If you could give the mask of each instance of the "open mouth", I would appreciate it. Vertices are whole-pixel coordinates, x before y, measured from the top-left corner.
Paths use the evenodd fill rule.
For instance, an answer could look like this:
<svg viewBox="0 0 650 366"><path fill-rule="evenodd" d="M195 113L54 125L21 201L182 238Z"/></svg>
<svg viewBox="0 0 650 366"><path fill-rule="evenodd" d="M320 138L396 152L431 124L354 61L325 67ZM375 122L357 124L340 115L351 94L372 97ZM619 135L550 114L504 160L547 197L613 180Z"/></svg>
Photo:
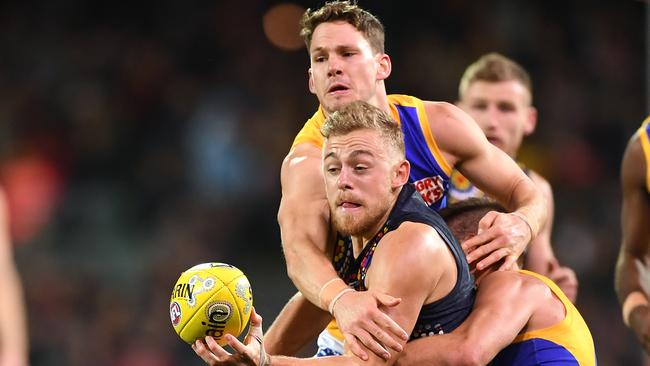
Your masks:
<svg viewBox="0 0 650 366"><path fill-rule="evenodd" d="M349 89L346 85L339 83L335 83L328 89L328 93L334 93L341 92L349 90Z"/></svg>
<svg viewBox="0 0 650 366"><path fill-rule="evenodd" d="M352 209L360 207L362 205L352 202L345 201L345 202L340 203L340 205L338 205L344 209Z"/></svg>

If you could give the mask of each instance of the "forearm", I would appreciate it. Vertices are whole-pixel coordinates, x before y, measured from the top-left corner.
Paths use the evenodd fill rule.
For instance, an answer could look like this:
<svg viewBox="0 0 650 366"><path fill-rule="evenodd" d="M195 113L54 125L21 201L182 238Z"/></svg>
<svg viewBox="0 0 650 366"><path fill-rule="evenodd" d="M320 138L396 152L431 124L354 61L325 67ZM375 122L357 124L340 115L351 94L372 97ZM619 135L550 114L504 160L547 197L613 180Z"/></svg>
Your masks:
<svg viewBox="0 0 650 366"><path fill-rule="evenodd" d="M325 284L338 276L330 260L321 249L314 244L306 240L302 241L283 238L283 246L288 275L298 290L313 304L327 311L327 308L322 306L319 296L321 290Z"/></svg>
<svg viewBox="0 0 650 366"><path fill-rule="evenodd" d="M440 336L434 336L422 338L407 343L396 364L398 366L456 366L463 365L464 360L462 360L463 352L459 347L462 341L451 333L444 335L444 338Z"/></svg>
<svg viewBox="0 0 650 366"><path fill-rule="evenodd" d="M645 265L643 262L643 257L626 250L624 245L620 252L617 260L615 276L615 288L618 297L619 303L623 303L628 295L633 292L638 291L645 292L641 284L641 274L639 271L639 267L643 268Z"/></svg>
<svg viewBox="0 0 650 366"><path fill-rule="evenodd" d="M354 356L348 355L336 356L312 358L298 358L283 356L271 356L271 366L301 366L305 365L332 366L354 366L362 363L362 361Z"/></svg>
<svg viewBox="0 0 650 366"><path fill-rule="evenodd" d="M497 355L499 351L511 343L518 333L526 325L536 303L539 299L531 287L524 286L520 276L513 271L499 271L486 276L479 287L473 310L465 321L457 328L450 333L426 337L407 343L402 356L398 361L399 366L423 365L485 365Z"/></svg>
<svg viewBox="0 0 650 366"><path fill-rule="evenodd" d="M518 181L514 188L510 197L509 202L504 202L508 208L518 215L522 215L531 230L532 238L537 236L545 225L548 219L547 204L545 199L541 192L529 178L525 177Z"/></svg>
<svg viewBox="0 0 650 366"><path fill-rule="evenodd" d="M648 301L646 292L641 283L641 275L639 272L639 267L644 268L642 258L639 258L628 252L621 250L617 263L615 279L615 287L620 305L622 310L622 314L625 324L629 326L629 315L636 307L643 306L648 306Z"/></svg>
<svg viewBox="0 0 650 366"><path fill-rule="evenodd" d="M327 254L331 254L331 241L328 241L330 232L329 209L324 188L322 172L321 152L319 148L309 144L301 144L291 151L283 163L281 174L282 188L282 198L278 214L278 221L280 225L283 249L287 263L287 273L295 285L310 302L324 309L320 303L319 294L324 284L337 276Z"/></svg>
<svg viewBox="0 0 650 366"><path fill-rule="evenodd" d="M264 339L266 351L270 354L293 356L316 337L324 328L331 318L330 314L322 310L311 303L298 292L285 306L266 333Z"/></svg>
<svg viewBox="0 0 650 366"><path fill-rule="evenodd" d="M528 247L525 257L524 266L523 268L543 275L548 277L554 268L558 268L559 264L554 254L551 244L548 240L548 236L545 228L539 235L532 240Z"/></svg>

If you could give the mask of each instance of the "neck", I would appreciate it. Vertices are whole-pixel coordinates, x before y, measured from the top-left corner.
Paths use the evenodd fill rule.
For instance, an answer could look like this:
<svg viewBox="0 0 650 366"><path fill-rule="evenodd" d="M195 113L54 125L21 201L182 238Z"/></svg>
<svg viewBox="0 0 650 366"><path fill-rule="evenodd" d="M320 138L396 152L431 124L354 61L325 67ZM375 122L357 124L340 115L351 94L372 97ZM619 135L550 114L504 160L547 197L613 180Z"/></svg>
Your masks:
<svg viewBox="0 0 650 366"><path fill-rule="evenodd" d="M377 92L376 92L374 97L368 102L378 108L379 108L385 112L390 114L391 112L390 104L389 104L386 91L384 82L382 81L378 82L377 88Z"/></svg>

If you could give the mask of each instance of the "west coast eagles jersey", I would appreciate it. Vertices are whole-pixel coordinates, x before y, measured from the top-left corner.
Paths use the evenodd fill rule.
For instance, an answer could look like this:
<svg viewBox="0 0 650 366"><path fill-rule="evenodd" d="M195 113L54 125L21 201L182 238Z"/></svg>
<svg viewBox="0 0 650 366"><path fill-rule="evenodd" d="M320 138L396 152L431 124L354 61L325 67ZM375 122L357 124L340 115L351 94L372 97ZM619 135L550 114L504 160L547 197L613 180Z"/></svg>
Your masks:
<svg viewBox="0 0 650 366"><path fill-rule="evenodd" d="M643 150L645 158L646 164L646 189L650 194L650 117L646 118L637 132L639 136Z"/></svg>
<svg viewBox="0 0 650 366"><path fill-rule="evenodd" d="M565 365L588 366L595 366L596 362L594 344L591 334L584 320L576 308L553 281L539 274L521 269L519 272L536 278L544 282L564 305L566 310L565 318L557 324L541 329L529 331L519 334L511 344L500 352L488 365L493 366L506 366Z"/></svg>
<svg viewBox="0 0 650 366"><path fill-rule="evenodd" d="M449 179L452 169L442 155L430 130L428 118L421 99L405 95L388 95L391 117L399 124L404 135L406 154L406 159L411 163L411 170L409 181L413 183L429 207L438 210L447 206L447 192L449 188ZM292 148L298 144L308 142L322 148L324 139L320 132L321 127L325 120L325 116L321 106L315 114L307 121L294 140Z"/></svg>
<svg viewBox="0 0 650 366"><path fill-rule="evenodd" d="M472 184L472 183L457 170L453 168L450 178L450 183L448 195L448 200L450 204L456 203L462 201L472 198L481 198L485 197L485 193Z"/></svg>

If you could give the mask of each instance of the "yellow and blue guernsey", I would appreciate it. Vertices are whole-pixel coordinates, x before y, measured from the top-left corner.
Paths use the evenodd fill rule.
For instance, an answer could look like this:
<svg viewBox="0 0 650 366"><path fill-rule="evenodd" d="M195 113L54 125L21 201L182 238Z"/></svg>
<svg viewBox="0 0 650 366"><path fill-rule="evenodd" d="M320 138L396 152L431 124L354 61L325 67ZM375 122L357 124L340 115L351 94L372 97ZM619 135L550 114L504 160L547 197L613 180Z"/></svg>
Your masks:
<svg viewBox="0 0 650 366"><path fill-rule="evenodd" d="M456 203L462 201L472 198L481 198L485 197L485 193L472 184L472 183L457 170L453 168L450 178L450 183L448 196L448 200L450 204Z"/></svg>
<svg viewBox="0 0 650 366"><path fill-rule="evenodd" d="M472 198L482 198L486 196L486 194L475 186L457 170L453 168L450 178L450 182L448 196L448 203L452 204L455 203ZM526 175L530 176L530 171L522 162L517 162Z"/></svg>
<svg viewBox="0 0 650 366"><path fill-rule="evenodd" d="M646 189L650 194L650 116L646 118L637 132L639 136L645 157L646 165Z"/></svg>
<svg viewBox="0 0 650 366"><path fill-rule="evenodd" d="M442 155L432 134L429 127L429 121L421 99L405 95L389 95L388 98L391 109L391 116L399 124L404 135L406 152L406 159L411 163L411 172L409 180L416 188L429 207L438 210L447 206L447 194L449 187L449 179L451 172L451 168ZM320 106L318 111L307 121L294 140L292 148L298 144L308 142L322 148L324 138L319 131L326 118Z"/></svg>
<svg viewBox="0 0 650 366"><path fill-rule="evenodd" d="M506 366L562 365L595 366L596 360L593 340L590 332L583 318L575 307L554 282L546 277L536 273L520 269L520 273L538 278L548 286L557 298L561 300L566 310L566 316L562 321L550 327L526 332L519 334L511 344L500 352L488 365L492 366Z"/></svg>

